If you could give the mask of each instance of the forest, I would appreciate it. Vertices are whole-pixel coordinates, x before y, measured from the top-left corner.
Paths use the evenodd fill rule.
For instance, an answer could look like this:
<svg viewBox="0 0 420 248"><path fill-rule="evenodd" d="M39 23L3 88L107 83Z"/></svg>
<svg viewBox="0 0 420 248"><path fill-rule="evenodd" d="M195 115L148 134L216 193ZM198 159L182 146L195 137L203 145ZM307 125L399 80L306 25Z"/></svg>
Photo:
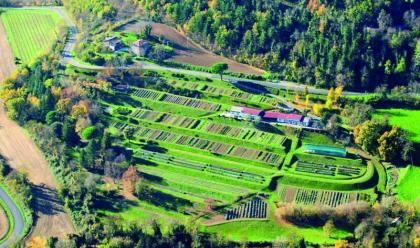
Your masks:
<svg viewBox="0 0 420 248"><path fill-rule="evenodd" d="M419 10L419 3L415 1L393 0L349 0L345 1L329 0L303 0L294 3L281 0L266 1L258 0L214 0L210 1L194 0L179 1L173 0L135 0L153 20L160 22L170 22L187 31L190 36L215 52L234 58L238 61L250 64L267 70L280 79L324 87L342 85L347 89L362 91L371 91L381 85L385 85L390 89L397 85L408 85L419 81L420 43L418 39L420 25Z"/></svg>

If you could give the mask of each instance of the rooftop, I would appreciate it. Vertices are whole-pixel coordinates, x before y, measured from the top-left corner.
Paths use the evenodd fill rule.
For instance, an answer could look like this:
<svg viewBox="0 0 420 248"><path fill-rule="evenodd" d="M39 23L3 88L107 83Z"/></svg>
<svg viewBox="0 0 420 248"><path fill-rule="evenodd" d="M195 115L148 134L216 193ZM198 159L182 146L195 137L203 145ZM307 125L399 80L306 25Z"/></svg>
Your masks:
<svg viewBox="0 0 420 248"><path fill-rule="evenodd" d="M148 43L149 42L143 39L140 39L136 41L132 44L135 46L139 46L138 47L150 44Z"/></svg>
<svg viewBox="0 0 420 248"><path fill-rule="evenodd" d="M252 108L244 107L242 109L242 113L246 114L255 115L260 115L262 112L262 110Z"/></svg>
<svg viewBox="0 0 420 248"><path fill-rule="evenodd" d="M266 118L284 119L290 120L301 121L301 120L303 116L298 114L287 114L278 112L266 111L263 117Z"/></svg>

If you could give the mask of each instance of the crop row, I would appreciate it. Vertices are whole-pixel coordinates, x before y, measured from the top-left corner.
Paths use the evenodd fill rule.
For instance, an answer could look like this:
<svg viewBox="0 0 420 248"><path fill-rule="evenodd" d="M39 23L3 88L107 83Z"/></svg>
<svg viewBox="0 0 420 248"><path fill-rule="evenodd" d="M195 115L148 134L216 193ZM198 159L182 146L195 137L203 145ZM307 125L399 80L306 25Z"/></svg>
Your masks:
<svg viewBox="0 0 420 248"><path fill-rule="evenodd" d="M316 174L332 176L340 175L347 176L355 176L359 175L361 171L360 168L354 167L337 165L318 163L306 161L298 161L296 167L295 171L302 172L306 172Z"/></svg>
<svg viewBox="0 0 420 248"><path fill-rule="evenodd" d="M225 215L225 220L244 219L263 219L267 218L267 203L262 200L263 199L258 198L254 198L254 199L250 201L240 205L238 207L228 210Z"/></svg>
<svg viewBox="0 0 420 248"><path fill-rule="evenodd" d="M208 123L202 128L207 132L222 135L227 135L227 136L252 142L257 143L281 146L284 142L286 140L284 136L250 129L234 127L226 125L213 123Z"/></svg>
<svg viewBox="0 0 420 248"><path fill-rule="evenodd" d="M160 92L150 90L146 89L135 89L133 93L133 95L140 98L153 100L155 101L159 101L162 96L162 93Z"/></svg>
<svg viewBox="0 0 420 248"><path fill-rule="evenodd" d="M180 96L170 94L166 94L162 97L161 101L189 107L196 108L208 111L217 111L220 109L221 105L219 104L211 103L204 101L196 99Z"/></svg>
<svg viewBox="0 0 420 248"><path fill-rule="evenodd" d="M280 185L277 191L279 199L281 202L301 204L304 205L320 205L324 206L335 207L353 202L364 201L370 201L370 195L364 193L348 192L344 192L323 190L307 189Z"/></svg>
<svg viewBox="0 0 420 248"><path fill-rule="evenodd" d="M139 139L151 140L158 141L175 144L183 146L191 147L202 150L221 155L233 156L245 159L258 161L267 163L278 166L282 162L283 156L273 153L265 151L260 151L248 148L217 142L195 137L184 135L177 134L165 131L153 129L142 127L136 127L136 132L135 136ZM121 132L125 128L126 124L114 124L114 127L118 128Z"/></svg>
<svg viewBox="0 0 420 248"><path fill-rule="evenodd" d="M51 16L46 15L23 13L13 13L13 15L9 15L4 18L4 24L7 30L11 30L12 31L9 37L10 42L14 49L14 52L17 53L17 57L21 58L24 63L28 62L32 58L46 50L56 36L54 32L55 28L54 22ZM34 28L26 28L30 26Z"/></svg>
<svg viewBox="0 0 420 248"><path fill-rule="evenodd" d="M257 183L264 183L265 179L263 176L256 174L228 168L218 166L190 160L186 159L180 159L173 156L168 155L160 153L142 150L135 155L143 159L153 161L157 161L162 162L166 164L174 165L196 170L205 171L212 173L217 174L224 176L238 179L245 180Z"/></svg>
<svg viewBox="0 0 420 248"><path fill-rule="evenodd" d="M157 121L162 115L162 113L152 111L141 109L136 109L131 115L132 117L145 120L153 121Z"/></svg>

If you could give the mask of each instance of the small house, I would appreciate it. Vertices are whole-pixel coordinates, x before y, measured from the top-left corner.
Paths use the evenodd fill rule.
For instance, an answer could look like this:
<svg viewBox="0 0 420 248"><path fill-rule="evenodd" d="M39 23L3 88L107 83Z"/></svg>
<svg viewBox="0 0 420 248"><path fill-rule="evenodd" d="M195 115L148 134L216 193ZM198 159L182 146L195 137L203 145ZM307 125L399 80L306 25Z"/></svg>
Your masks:
<svg viewBox="0 0 420 248"><path fill-rule="evenodd" d="M259 120L260 117L263 112L262 110L252 108L244 107L233 106L226 116L238 119L253 120Z"/></svg>
<svg viewBox="0 0 420 248"><path fill-rule="evenodd" d="M140 56L146 56L149 51L151 48L149 42L143 39L140 39L136 41L131 45L131 50L135 55Z"/></svg>
<svg viewBox="0 0 420 248"><path fill-rule="evenodd" d="M123 47L123 43L122 43L121 39L115 36L108 38L104 40L104 45L108 47L111 51L116 51L122 48Z"/></svg>

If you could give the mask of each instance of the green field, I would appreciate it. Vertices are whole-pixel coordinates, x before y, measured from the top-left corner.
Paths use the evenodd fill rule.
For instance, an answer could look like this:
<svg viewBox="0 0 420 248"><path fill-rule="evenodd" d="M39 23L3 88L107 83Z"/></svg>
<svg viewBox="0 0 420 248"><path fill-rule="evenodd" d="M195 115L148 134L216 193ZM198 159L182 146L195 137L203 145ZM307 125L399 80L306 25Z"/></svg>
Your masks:
<svg viewBox="0 0 420 248"><path fill-rule="evenodd" d="M391 124L400 126L400 127L408 132L412 141L420 143L420 130L418 121L420 120L420 110L404 109L378 109L374 114L374 118L382 118L387 115Z"/></svg>
<svg viewBox="0 0 420 248"><path fill-rule="evenodd" d="M53 43L57 38L59 33L59 27L63 24L60 16L55 11L47 9L6 9L4 13L1 14L1 20L5 28L7 34L7 38L11 46L13 53L17 59L16 63L26 64L35 58L47 52L51 47Z"/></svg>
<svg viewBox="0 0 420 248"><path fill-rule="evenodd" d="M399 173L399 177L396 190L398 194L398 198L405 201L418 201L420 198L420 187L419 183L420 179L420 167L418 166L408 166L408 167L400 170Z"/></svg>

